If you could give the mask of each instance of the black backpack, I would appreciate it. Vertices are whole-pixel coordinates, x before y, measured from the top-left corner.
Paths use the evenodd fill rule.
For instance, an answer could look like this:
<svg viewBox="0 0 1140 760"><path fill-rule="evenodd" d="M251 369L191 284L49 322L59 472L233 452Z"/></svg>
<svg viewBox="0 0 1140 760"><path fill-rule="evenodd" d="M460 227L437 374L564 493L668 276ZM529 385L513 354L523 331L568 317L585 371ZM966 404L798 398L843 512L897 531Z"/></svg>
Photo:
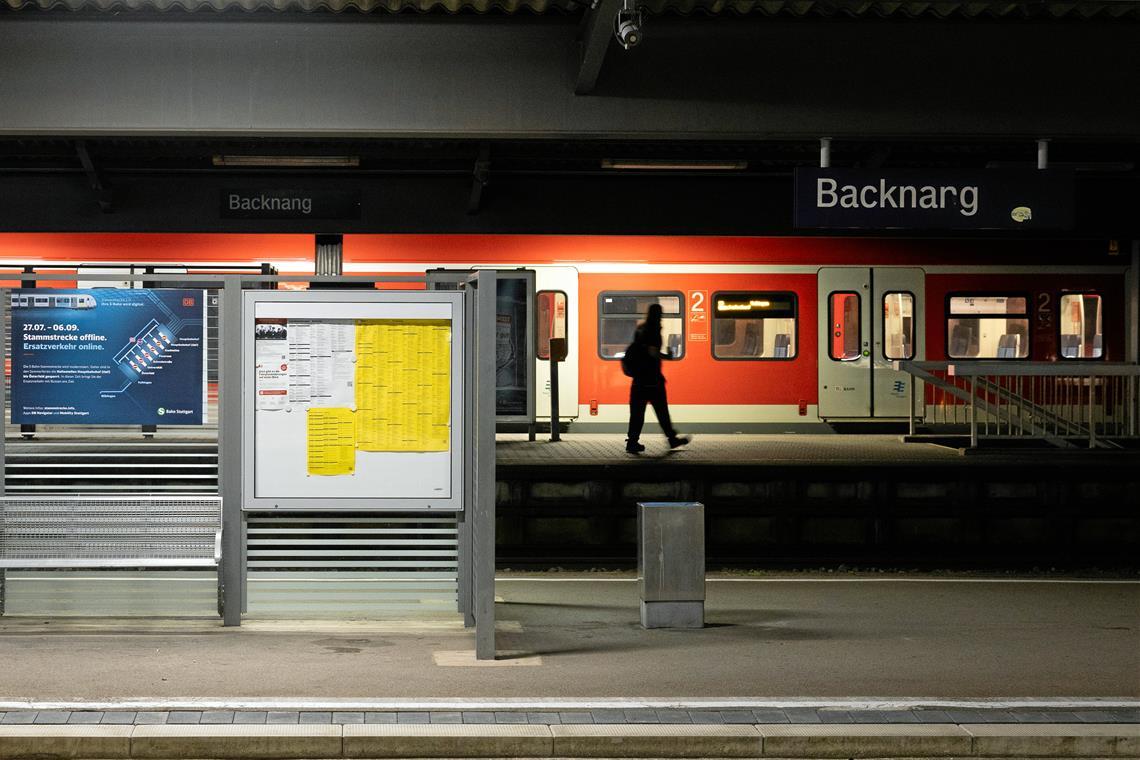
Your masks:
<svg viewBox="0 0 1140 760"><path fill-rule="evenodd" d="M635 340L627 348L620 361L623 374L628 377L632 378L636 376L643 363L644 347Z"/></svg>

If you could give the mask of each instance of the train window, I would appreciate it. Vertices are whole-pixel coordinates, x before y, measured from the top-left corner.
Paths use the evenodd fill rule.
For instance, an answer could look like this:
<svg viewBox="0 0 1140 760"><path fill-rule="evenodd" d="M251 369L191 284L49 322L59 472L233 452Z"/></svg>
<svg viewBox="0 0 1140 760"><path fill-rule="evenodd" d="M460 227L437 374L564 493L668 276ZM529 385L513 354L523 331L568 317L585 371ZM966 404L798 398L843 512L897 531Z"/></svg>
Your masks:
<svg viewBox="0 0 1140 760"><path fill-rule="evenodd" d="M567 337L567 321L568 315L567 294L561 291L549 290L543 290L536 293L537 318L537 334L536 351L538 359L549 360L550 356L550 339Z"/></svg>
<svg viewBox="0 0 1140 760"><path fill-rule="evenodd" d="M853 361L861 356L861 320L860 295L855 292L832 292L829 297L829 326L830 330L829 355L831 359L841 361Z"/></svg>
<svg viewBox="0 0 1140 760"><path fill-rule="evenodd" d="M909 360L915 357L915 330L914 295L909 292L888 292L883 295L883 356L889 360Z"/></svg>
<svg viewBox="0 0 1140 760"><path fill-rule="evenodd" d="M795 358L797 347L796 324L796 294L784 292L725 292L713 294L713 356L718 359L782 360Z"/></svg>
<svg viewBox="0 0 1140 760"><path fill-rule="evenodd" d="M683 308L684 299L682 294L666 292L661 293L645 292L628 293L616 292L601 292L599 299L599 355L604 359L620 359L633 339L637 324L643 321L648 307L655 303L660 304L663 312L662 328L663 350L671 359L678 359L684 356Z"/></svg>
<svg viewBox="0 0 1140 760"><path fill-rule="evenodd" d="M1029 357L1029 329L1028 298L1020 295L959 295L950 297L947 322L947 355L951 358L990 359L1021 359Z"/></svg>
<svg viewBox="0 0 1140 760"><path fill-rule="evenodd" d="M1061 357L1067 359L1103 359L1102 302L1100 295L1067 293L1060 296L1060 325Z"/></svg>

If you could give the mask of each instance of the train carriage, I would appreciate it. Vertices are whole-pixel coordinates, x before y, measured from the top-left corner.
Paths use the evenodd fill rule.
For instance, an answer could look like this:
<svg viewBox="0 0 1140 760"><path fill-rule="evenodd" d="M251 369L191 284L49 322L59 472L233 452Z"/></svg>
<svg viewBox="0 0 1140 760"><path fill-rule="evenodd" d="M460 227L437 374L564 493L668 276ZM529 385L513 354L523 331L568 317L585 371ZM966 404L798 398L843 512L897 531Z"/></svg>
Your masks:
<svg viewBox="0 0 1140 760"><path fill-rule="evenodd" d="M618 365L635 326L650 303L661 303L665 314L668 389L675 420L687 430L741 430L812 429L823 422L898 421L909 415L908 377L893 364L898 360L1125 361L1127 264L1105 242L993 240L932 241L837 238L745 238L628 236L345 235L345 273L408 274L435 268L534 268L539 299L539 350L550 337L567 337L570 354L562 367L560 416L582 430L619 430L627 421L628 382ZM102 272L144 263L151 268L271 264L284 274L312 271L312 237L299 235L50 235L0 234L0 257L10 265L92 265ZM538 417L549 417L548 363L538 362Z"/></svg>

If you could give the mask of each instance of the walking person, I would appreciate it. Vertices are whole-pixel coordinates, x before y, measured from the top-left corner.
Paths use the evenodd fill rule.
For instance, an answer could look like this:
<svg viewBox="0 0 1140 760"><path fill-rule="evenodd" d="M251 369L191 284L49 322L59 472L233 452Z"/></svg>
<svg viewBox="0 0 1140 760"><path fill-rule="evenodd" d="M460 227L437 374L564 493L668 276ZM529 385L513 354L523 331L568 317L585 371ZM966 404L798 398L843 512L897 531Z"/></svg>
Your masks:
<svg viewBox="0 0 1140 760"><path fill-rule="evenodd" d="M646 450L639 440L644 423L647 403L651 405L672 449L689 443L689 437L679 435L672 424L667 401L664 376L662 370L662 307L658 304L651 304L648 309L645 321L637 327L633 341L627 350L628 359L623 362L623 370L632 377L630 396L630 417L626 447L627 452L636 454Z"/></svg>

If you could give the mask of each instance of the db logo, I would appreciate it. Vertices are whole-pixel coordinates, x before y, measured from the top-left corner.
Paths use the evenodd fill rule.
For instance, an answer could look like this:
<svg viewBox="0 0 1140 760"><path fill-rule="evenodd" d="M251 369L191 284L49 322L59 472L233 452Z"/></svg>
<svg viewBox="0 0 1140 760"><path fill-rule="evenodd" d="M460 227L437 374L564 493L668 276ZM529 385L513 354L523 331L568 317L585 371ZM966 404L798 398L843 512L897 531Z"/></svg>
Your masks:
<svg viewBox="0 0 1140 760"><path fill-rule="evenodd" d="M184 297L182 300L182 306L187 307L193 307L195 304L195 297Z"/></svg>

